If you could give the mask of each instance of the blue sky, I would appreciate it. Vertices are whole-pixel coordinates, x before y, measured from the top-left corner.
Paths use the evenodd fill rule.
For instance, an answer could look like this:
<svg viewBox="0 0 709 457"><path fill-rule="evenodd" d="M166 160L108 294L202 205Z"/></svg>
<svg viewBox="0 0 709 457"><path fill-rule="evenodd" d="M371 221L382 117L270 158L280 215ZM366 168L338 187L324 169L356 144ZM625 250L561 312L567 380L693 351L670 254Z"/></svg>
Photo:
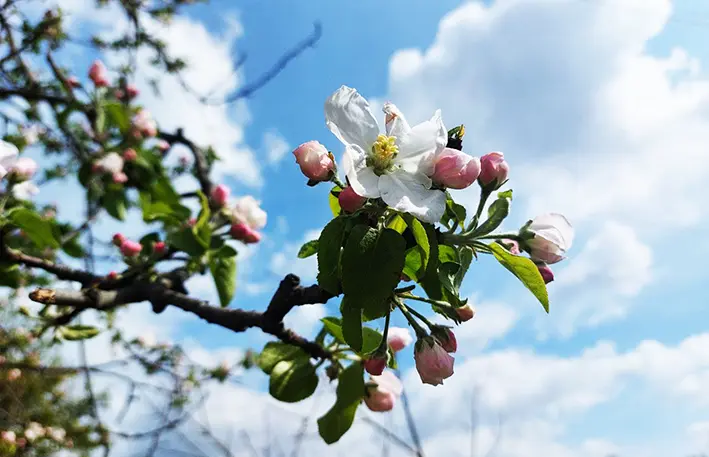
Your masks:
<svg viewBox="0 0 709 457"><path fill-rule="evenodd" d="M222 84L224 94L259 75L286 49L309 33L315 19L323 22L323 38L255 96L235 106L207 110L188 97L176 95L168 101L145 95L145 102L164 127L183 126L202 142L216 142L229 160L219 176L237 194L254 193L270 216L265 240L259 247L241 251L240 288L234 306L263 308L281 276L291 270L312 283L315 263L294 259L299 246L328 221L327 187L307 188L289 150L313 138L340 154L339 144L324 126L323 100L342 84L353 86L376 104L392 99L413 122L424 120L440 107L447 126L466 123L465 150L474 156L502 149L512 166L510 186L515 190L514 212L506 227L513 229L540 212L558 211L568 215L579 232L568 260L554 268L557 280L550 285L553 306L549 316L509 274L487 258L474 265L463 291L477 307L478 316L457 330L461 344L454 378L442 388L422 387L411 371L411 351L403 353L404 376L426 440L427 455L469 456L466 399L473 387L480 386L479 456L494 443L497 418L504 417L495 455L507 457L544 455L548 457L666 456L706 450L709 428L709 334L703 317L707 301L705 261L709 248L705 236L709 133L709 6L696 0L499 0L495 2L413 1L216 1L195 7L165 35L172 47L199 65L187 78L205 91ZM262 345L267 339L255 332L236 336L169 312L164 320L142 313L147 330L215 353ZM110 23L80 0L66 3L82 31ZM327 310L315 307L299 310L289 323L307 334ZM207 298L215 297L208 278L191 283L192 291ZM246 66L234 77L230 55L247 52ZM371 433L367 428L357 427L337 451ZM233 388L219 394L257 403L252 394ZM463 204L475 206L475 190L456 193ZM225 413L223 426L253 426ZM247 383L259 391L266 378L249 374ZM77 73L87 66L93 56L78 54ZM332 455L332 451L313 443L313 455ZM401 410L392 412L394 428L401 427ZM104 223L107 234L119 228L114 224Z"/></svg>

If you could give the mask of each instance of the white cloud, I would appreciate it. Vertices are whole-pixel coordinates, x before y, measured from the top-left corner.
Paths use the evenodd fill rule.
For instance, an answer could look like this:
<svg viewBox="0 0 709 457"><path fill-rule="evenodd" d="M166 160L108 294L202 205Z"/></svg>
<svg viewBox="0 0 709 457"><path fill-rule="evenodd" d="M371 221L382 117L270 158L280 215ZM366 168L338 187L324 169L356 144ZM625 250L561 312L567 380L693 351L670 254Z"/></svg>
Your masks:
<svg viewBox="0 0 709 457"><path fill-rule="evenodd" d="M262 143L262 148L266 153L269 163L273 165L279 163L290 151L290 146L283 136L275 130L271 130L264 133Z"/></svg>

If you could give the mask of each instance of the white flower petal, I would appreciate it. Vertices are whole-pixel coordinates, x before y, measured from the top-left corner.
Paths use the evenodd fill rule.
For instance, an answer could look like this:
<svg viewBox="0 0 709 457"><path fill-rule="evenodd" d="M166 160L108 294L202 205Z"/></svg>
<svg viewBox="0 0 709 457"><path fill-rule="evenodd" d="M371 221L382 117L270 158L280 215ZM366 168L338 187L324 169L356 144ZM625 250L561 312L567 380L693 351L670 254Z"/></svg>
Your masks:
<svg viewBox="0 0 709 457"><path fill-rule="evenodd" d="M574 230L571 224L565 216L557 213L549 213L538 216L533 219L532 223L527 229L533 232L539 236L555 244L564 251L570 250L574 237Z"/></svg>
<svg viewBox="0 0 709 457"><path fill-rule="evenodd" d="M348 145L343 155L343 169L353 190L360 196L368 198L376 198L380 197L379 184L380 177L376 175L372 169L367 167L366 162L366 154L359 146L353 145Z"/></svg>
<svg viewBox="0 0 709 457"><path fill-rule="evenodd" d="M0 166L6 169L10 167L14 162L19 154L19 150L14 144L4 141L0 140Z"/></svg>
<svg viewBox="0 0 709 457"><path fill-rule="evenodd" d="M381 375L375 376L370 376L371 380L376 383L379 389L385 392L391 393L397 396L400 396L403 390L403 386L401 382L397 376L389 370L384 370Z"/></svg>
<svg viewBox="0 0 709 457"><path fill-rule="evenodd" d="M343 86L328 98L325 104L325 110L326 124L335 136L346 145L354 144L359 146L364 150L368 150L375 141L379 133L379 127L367 101L355 89Z"/></svg>
<svg viewBox="0 0 709 457"><path fill-rule="evenodd" d="M410 213L424 222L435 223L439 221L445 211L446 199L444 192L430 189L432 180L421 173L410 173L400 168L391 173L382 175L379 180L379 188L382 198L387 205L399 211Z"/></svg>
<svg viewBox="0 0 709 457"><path fill-rule="evenodd" d="M385 128L387 136L401 137L406 135L410 132L411 128L402 113L393 103L388 102L383 105L383 111L385 114Z"/></svg>
<svg viewBox="0 0 709 457"><path fill-rule="evenodd" d="M12 193L15 198L22 200L29 200L40 192L40 190L32 181L26 181L21 183L17 184L12 187Z"/></svg>
<svg viewBox="0 0 709 457"><path fill-rule="evenodd" d="M115 152L111 152L98 161L97 163L104 171L109 173L114 174L122 172L124 164L124 160L119 154Z"/></svg>
<svg viewBox="0 0 709 457"><path fill-rule="evenodd" d="M447 145L447 131L442 121L440 110L437 110L431 119L413 127L408 134L397 138L397 143L400 150L395 161L404 168L412 172L417 170L429 175L433 173L433 156Z"/></svg>

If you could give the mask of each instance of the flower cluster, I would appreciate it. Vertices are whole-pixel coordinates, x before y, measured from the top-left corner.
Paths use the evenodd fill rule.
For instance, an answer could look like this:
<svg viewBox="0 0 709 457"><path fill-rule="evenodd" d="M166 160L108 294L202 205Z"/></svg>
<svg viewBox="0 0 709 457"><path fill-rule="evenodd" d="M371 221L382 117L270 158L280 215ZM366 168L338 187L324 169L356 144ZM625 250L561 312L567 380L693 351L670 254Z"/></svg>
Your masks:
<svg viewBox="0 0 709 457"><path fill-rule="evenodd" d="M37 163L31 158L19 156L19 150L14 144L0 140L0 179L4 180L15 198L22 200L28 200L39 193L39 189L33 182L29 181L34 175L38 168Z"/></svg>

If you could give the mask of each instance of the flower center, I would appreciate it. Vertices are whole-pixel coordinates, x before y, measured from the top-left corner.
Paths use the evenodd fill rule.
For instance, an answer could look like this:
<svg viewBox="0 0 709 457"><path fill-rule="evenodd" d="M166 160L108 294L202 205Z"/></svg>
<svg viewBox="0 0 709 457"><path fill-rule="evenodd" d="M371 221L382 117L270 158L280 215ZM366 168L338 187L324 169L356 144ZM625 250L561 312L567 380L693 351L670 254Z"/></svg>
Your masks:
<svg viewBox="0 0 709 457"><path fill-rule="evenodd" d="M396 144L396 138L392 136L388 136L380 134L372 146L372 152L367 160L367 165L374 168L375 173L380 174L386 171L392 167L394 159L398 153L398 148Z"/></svg>

